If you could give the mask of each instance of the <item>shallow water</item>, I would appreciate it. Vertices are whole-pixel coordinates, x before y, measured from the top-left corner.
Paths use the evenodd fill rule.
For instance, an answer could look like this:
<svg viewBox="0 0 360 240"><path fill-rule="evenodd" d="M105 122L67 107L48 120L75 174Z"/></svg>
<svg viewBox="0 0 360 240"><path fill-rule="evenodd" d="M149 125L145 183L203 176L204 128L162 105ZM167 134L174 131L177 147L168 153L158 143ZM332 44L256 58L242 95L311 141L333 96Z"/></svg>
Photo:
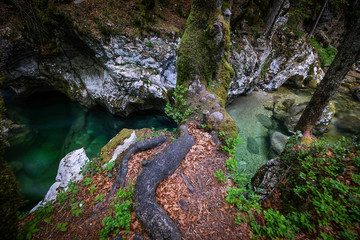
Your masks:
<svg viewBox="0 0 360 240"><path fill-rule="evenodd" d="M126 119L120 119L110 114L102 108L87 109L72 101L62 94L57 92L52 92L38 93L26 98L22 97L18 97L10 91L3 92L8 117L17 124L22 125L15 136L9 139L11 146L5 153L5 158L14 171L17 179L20 183L22 193L29 202L26 208L31 208L35 204L42 199L48 189L54 182L60 160L70 151L84 147L89 158L94 157L99 154L102 147L123 128L140 129L140 128L151 127L158 129L166 128L171 129L175 127L174 123L167 118L159 114L150 113L132 116Z"/></svg>
<svg viewBox="0 0 360 240"><path fill-rule="evenodd" d="M269 151L270 143L269 136L274 131L278 131L289 136L291 135L279 121L275 120L272 116L272 111L266 109L264 106L272 105L275 98L282 96L300 101L309 101L312 94L299 91L295 93L287 88L281 87L276 92L268 93L260 91L251 93L247 96L242 96L233 101L226 109L229 114L234 118L239 130L239 135L242 139L242 143L237 146L236 153L236 157L240 165L241 171L251 176L256 172L256 170L269 160ZM352 97L345 94L337 94L334 99L336 110L335 115L326 133L316 137L323 137L328 143L334 143L340 140L343 136L348 137L356 135L360 135L360 102L354 100ZM267 118L272 121L271 127L266 127L263 120L261 121L261 117Z"/></svg>
<svg viewBox="0 0 360 240"><path fill-rule="evenodd" d="M270 97L268 94L261 92L254 92L247 96L242 96L233 101L226 109L229 114L235 121L238 127L239 135L242 139L241 143L237 146L236 153L236 158L240 164L241 170L245 173L251 175L255 173L257 169L267 162L270 149L270 134L274 131L279 131L283 133L287 133L282 127L280 123L272 118L272 111L265 109L264 105L269 101ZM269 121L269 125L265 123Z"/></svg>

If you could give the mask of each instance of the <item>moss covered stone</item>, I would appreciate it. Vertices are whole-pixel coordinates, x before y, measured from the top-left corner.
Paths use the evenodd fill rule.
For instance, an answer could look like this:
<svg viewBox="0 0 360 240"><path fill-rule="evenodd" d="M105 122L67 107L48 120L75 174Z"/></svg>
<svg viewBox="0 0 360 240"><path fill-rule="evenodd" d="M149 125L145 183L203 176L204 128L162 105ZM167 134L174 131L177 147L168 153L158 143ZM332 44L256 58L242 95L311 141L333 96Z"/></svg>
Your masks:
<svg viewBox="0 0 360 240"><path fill-rule="evenodd" d="M101 156L103 160L103 162L107 162L111 159L113 155L113 151L115 150L117 146L123 144L125 140L126 139L130 137L133 132L133 130L124 128L126 129L123 129L113 138L101 149Z"/></svg>

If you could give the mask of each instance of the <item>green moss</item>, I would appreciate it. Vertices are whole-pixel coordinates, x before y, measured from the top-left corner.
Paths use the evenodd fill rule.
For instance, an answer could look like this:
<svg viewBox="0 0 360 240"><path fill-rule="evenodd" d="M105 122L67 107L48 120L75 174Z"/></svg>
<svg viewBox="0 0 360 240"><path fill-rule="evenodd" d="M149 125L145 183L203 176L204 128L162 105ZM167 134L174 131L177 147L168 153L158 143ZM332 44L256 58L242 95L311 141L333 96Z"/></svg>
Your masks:
<svg viewBox="0 0 360 240"><path fill-rule="evenodd" d="M104 146L101 150L101 157L103 158L103 162L108 162L112 157L113 152L115 148L119 145L123 144L125 140L126 139L130 137L133 131L133 130L124 128L126 129L124 129L122 130Z"/></svg>
<svg viewBox="0 0 360 240"><path fill-rule="evenodd" d="M223 121L222 121L219 123L218 123L214 121L210 117L206 125L210 128L208 129L212 129L218 132L223 132L227 134L225 135L219 135L220 140L221 140L224 144L226 139L233 138L237 136L238 134L238 130L237 126L235 122L228 113L225 110L221 111L224 117Z"/></svg>
<svg viewBox="0 0 360 240"><path fill-rule="evenodd" d="M215 73L217 69L217 62L213 60L214 53L218 50L214 44L212 33L214 34L214 28L213 23L218 20L219 15L222 19L220 10L211 10L208 14L200 8L200 6L193 4L192 9L186 24L186 29L182 37L178 52L179 52L179 55L177 63L178 76L177 80L179 84L187 86L190 79L191 83L195 76L199 76L202 83L206 84L208 78L215 78Z"/></svg>
<svg viewBox="0 0 360 240"><path fill-rule="evenodd" d="M334 59L337 53L337 50L329 46L325 48L324 48L317 42L316 38L313 37L310 41L311 44L319 54L319 60L322 68L323 67L329 67Z"/></svg>

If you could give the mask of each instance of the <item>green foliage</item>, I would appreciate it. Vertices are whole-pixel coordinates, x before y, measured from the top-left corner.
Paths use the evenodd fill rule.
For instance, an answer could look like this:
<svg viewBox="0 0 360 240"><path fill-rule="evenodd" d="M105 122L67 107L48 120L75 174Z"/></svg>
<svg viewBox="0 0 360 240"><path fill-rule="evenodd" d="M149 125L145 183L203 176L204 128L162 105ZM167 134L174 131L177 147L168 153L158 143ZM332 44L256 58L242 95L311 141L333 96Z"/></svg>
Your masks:
<svg viewBox="0 0 360 240"><path fill-rule="evenodd" d="M225 143L222 147L223 150L227 152L230 156L235 157L235 155L236 147L241 143L241 139L238 134L236 137L230 138L225 139ZM225 136L227 134L224 135L224 132L219 132L219 136L221 137Z"/></svg>
<svg viewBox="0 0 360 240"><path fill-rule="evenodd" d="M220 169L214 173L214 176L220 180L218 181L226 182L226 176L225 176L223 171Z"/></svg>
<svg viewBox="0 0 360 240"><path fill-rule="evenodd" d="M333 235L341 236L341 239L358 239L357 227L360 222L360 175L359 162L360 146L359 142L349 139L345 139L333 145L329 145L321 139L309 147L301 146L301 134L296 133L290 140L285 151L281 156L282 161L290 166L292 171L289 175L287 186L287 191L292 191L293 195L288 201L294 201L291 206L296 210L286 214L272 209L263 210L258 202L259 198L250 185L250 180L243 174L239 174L237 161L232 157L226 162L226 166L232 174L228 175L235 180L236 187L228 189L227 202L236 206L239 212L234 221L239 224L245 222L250 224L256 239L264 238L273 239L294 239L295 234L299 232L312 234L317 233L318 239L334 239ZM260 225L254 220L253 210L264 216L265 224ZM330 228L332 229L332 236L325 231Z"/></svg>
<svg viewBox="0 0 360 240"><path fill-rule="evenodd" d="M93 194L96 189L97 191L97 186L96 188L93 184L92 186L91 184L90 191L91 196Z"/></svg>
<svg viewBox="0 0 360 240"><path fill-rule="evenodd" d="M291 221L289 220L283 215L278 211L274 211L274 210L270 208L270 209L262 211L266 220L266 225L264 226L256 226L255 222L252 222L253 229L257 235L267 237L271 239L278 239L279 237L288 239L295 239L294 236L293 225Z"/></svg>
<svg viewBox="0 0 360 240"><path fill-rule="evenodd" d="M60 231L64 232L67 231L67 227L68 223L66 222L64 223L57 223L57 227Z"/></svg>
<svg viewBox="0 0 360 240"><path fill-rule="evenodd" d="M47 224L49 224L51 220L51 215L53 211L52 204L52 202L46 202L37 209L34 214L34 218L30 221L26 221L23 226L20 230L20 235L19 233L18 239L32 239L33 234L41 230L36 226L41 222L43 221Z"/></svg>
<svg viewBox="0 0 360 240"><path fill-rule="evenodd" d="M328 46L325 48L322 47L317 41L315 37L312 37L310 41L311 44L319 54L319 58L321 67L329 67L333 61L337 53L337 50L329 46Z"/></svg>
<svg viewBox="0 0 360 240"><path fill-rule="evenodd" d="M175 88L174 95L174 102L173 106L169 103L166 104L165 111L166 115L170 117L179 125L185 122L186 122L188 116L192 114L194 112L190 108L186 103L185 98L185 94L187 93L188 89L180 85L179 85Z"/></svg>
<svg viewBox="0 0 360 240"><path fill-rule="evenodd" d="M102 158L103 157L99 156L98 157L91 160L87 160L84 165L84 166L81 167L81 172L83 176L86 176L87 174L94 175L98 172L102 172L101 162Z"/></svg>
<svg viewBox="0 0 360 240"><path fill-rule="evenodd" d="M86 186L90 185L93 181L94 180L88 177L86 177L83 181L83 185Z"/></svg>
<svg viewBox="0 0 360 240"><path fill-rule="evenodd" d="M146 44L147 47L152 48L154 47L154 44L150 41L149 40Z"/></svg>
<svg viewBox="0 0 360 240"><path fill-rule="evenodd" d="M77 217L82 213L84 212L82 210L84 202L83 200L80 204L78 202L74 202L76 203L72 206L71 211L71 213L75 215Z"/></svg>
<svg viewBox="0 0 360 240"><path fill-rule="evenodd" d="M99 202L103 201L103 197L106 195L102 194L98 196L95 198L95 201L101 201Z"/></svg>
<svg viewBox="0 0 360 240"><path fill-rule="evenodd" d="M111 172L113 169L115 165L115 161L111 161L113 162L107 162L105 166L106 171Z"/></svg>
<svg viewBox="0 0 360 240"><path fill-rule="evenodd" d="M261 71L260 76L263 77L265 76L268 71L267 64L267 60L265 60L261 67Z"/></svg>
<svg viewBox="0 0 360 240"><path fill-rule="evenodd" d="M108 211L113 215L104 218L102 222L103 228L99 231L100 239L108 239L108 234L113 231L116 236L120 231L120 229L125 229L126 233L130 232L129 231L131 219L131 201L133 192L133 188L131 186L131 181L128 186L124 189L120 188L114 200L111 204L115 209Z"/></svg>

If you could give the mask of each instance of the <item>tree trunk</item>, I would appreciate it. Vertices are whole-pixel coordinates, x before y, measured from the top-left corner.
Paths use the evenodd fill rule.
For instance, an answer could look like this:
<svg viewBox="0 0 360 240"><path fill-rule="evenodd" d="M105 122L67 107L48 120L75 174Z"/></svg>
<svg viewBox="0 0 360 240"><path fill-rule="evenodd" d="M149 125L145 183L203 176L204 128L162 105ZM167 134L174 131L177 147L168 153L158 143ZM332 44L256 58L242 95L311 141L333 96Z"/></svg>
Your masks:
<svg viewBox="0 0 360 240"><path fill-rule="evenodd" d="M282 8L284 4L285 0L275 0L272 7L269 10L264 20L265 20L266 26L265 33L264 31L264 36L267 36L273 25Z"/></svg>
<svg viewBox="0 0 360 240"><path fill-rule="evenodd" d="M326 0L322 8L316 21L308 37L309 38L311 38L316 28L321 17L328 2L328 0Z"/></svg>
<svg viewBox="0 0 360 240"><path fill-rule="evenodd" d="M301 131L305 136L309 137L316 122L322 114L325 108L335 93L341 82L356 60L360 52L360 16L351 29L351 30L347 35L339 49L338 53L323 79L317 87L315 92L310 101L299 120L295 129Z"/></svg>
<svg viewBox="0 0 360 240"><path fill-rule="evenodd" d="M190 14L186 24L186 28L181 40L178 51L177 70L177 85L182 85L189 88L188 94L186 94L186 101L188 106L192 106L196 109L188 120L193 120L198 123L207 125L212 130L228 132L228 137L233 137L237 135L237 128L235 122L225 111L225 104L231 80L234 75L234 71L228 62L228 53L230 49L230 33L229 20L225 20L222 14L222 0L193 0Z"/></svg>
<svg viewBox="0 0 360 240"><path fill-rule="evenodd" d="M224 33L224 26L221 30L221 25L224 25L224 20L218 19L221 14L221 1L217 0L212 0L208 1L204 0L194 0L191 8L191 12L187 21L185 31L182 37L178 52L177 70L178 72L178 83L188 85L192 83L195 78L200 78L202 83L206 83L208 79L214 77L218 68L218 64L224 56L225 45L228 43L224 41L224 34L228 35L231 33Z"/></svg>

